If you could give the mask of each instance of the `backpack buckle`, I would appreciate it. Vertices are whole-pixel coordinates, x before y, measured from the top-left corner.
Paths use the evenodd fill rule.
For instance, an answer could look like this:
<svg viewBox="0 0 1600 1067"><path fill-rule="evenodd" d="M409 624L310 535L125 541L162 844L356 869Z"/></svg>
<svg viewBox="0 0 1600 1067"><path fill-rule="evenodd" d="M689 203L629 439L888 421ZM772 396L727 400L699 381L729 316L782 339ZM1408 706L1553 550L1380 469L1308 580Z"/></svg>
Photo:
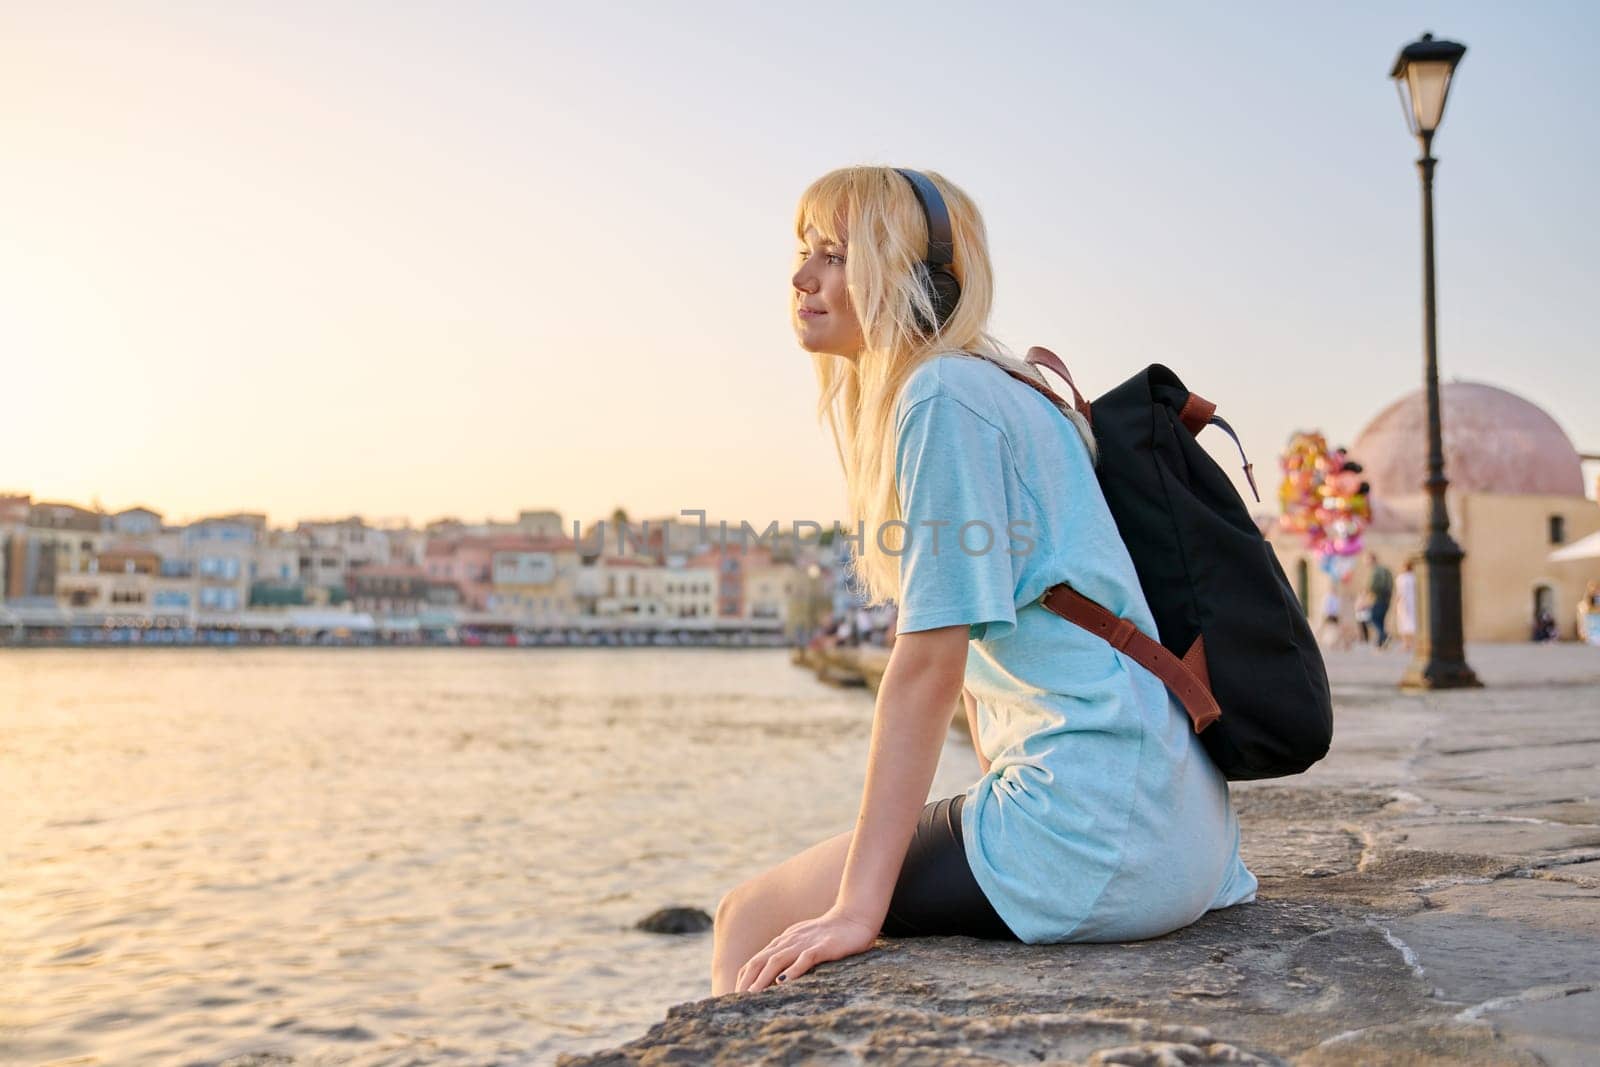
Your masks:
<svg viewBox="0 0 1600 1067"><path fill-rule="evenodd" d="M1129 644L1140 631L1135 624L1124 618L1118 617L1105 639L1116 650L1125 652Z"/></svg>

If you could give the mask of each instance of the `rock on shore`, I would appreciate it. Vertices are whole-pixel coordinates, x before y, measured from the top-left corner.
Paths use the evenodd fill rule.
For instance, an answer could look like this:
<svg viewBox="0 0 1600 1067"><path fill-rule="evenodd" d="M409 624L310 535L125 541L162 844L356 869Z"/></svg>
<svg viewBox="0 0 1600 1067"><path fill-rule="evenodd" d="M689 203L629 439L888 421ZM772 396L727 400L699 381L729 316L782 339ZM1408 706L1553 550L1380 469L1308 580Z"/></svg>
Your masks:
<svg viewBox="0 0 1600 1067"><path fill-rule="evenodd" d="M821 965L787 986L679 1004L644 1036L617 1049L558 1060L561 1067L639 1064L856 1064L1591 1063L1600 1037L1600 658L1588 649L1473 648L1473 662L1489 689L1408 697L1392 688L1401 660L1361 650L1331 664L1338 704L1334 751L1322 766L1294 780L1235 785L1248 862L1262 882L1258 903L1215 912L1171 936L1133 944L1024 946L965 938L880 939L870 952Z"/></svg>

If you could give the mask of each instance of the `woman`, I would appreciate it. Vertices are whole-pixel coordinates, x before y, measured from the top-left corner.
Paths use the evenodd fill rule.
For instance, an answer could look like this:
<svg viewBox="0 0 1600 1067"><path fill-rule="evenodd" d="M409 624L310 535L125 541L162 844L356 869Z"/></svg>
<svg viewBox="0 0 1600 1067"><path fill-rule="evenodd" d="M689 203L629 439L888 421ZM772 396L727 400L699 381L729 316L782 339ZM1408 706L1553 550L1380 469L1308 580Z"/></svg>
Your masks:
<svg viewBox="0 0 1600 1067"><path fill-rule="evenodd" d="M1253 900L1257 882L1238 856L1239 833L1226 786L1179 706L1157 679L1101 639L1049 612L1036 601L1061 580L1153 635L1154 621L1095 478L1093 441L1086 421L996 365L1039 376L986 333L993 279L984 227L972 200L938 175L854 166L823 176L802 195L795 226L801 247L792 281L796 336L812 357L846 481L857 551L856 576L873 601L897 600L896 639L878 692L863 796L854 828L829 838L728 892L716 911L712 993L756 991L870 947L877 936L961 934L1034 943L1147 939L1184 926L1210 909ZM983 776L962 794L925 803L957 697L965 704Z"/></svg>
<svg viewBox="0 0 1600 1067"><path fill-rule="evenodd" d="M1402 648L1409 653L1413 648L1417 624L1416 601L1416 580L1413 561L1408 560L1396 578L1396 628L1401 640Z"/></svg>

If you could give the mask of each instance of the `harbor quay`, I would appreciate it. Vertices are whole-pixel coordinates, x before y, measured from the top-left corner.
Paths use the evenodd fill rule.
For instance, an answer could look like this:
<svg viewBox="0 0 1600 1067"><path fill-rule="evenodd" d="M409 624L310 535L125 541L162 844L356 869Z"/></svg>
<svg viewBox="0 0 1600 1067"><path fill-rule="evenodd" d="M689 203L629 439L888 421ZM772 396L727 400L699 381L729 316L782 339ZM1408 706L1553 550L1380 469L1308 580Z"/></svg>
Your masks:
<svg viewBox="0 0 1600 1067"><path fill-rule="evenodd" d="M138 620L48 609L26 613L0 606L0 648L191 647L304 647L375 648L453 647L516 648L539 647L782 647L792 645L792 635L776 620L631 620L577 619L566 625L534 625L492 616L473 617L378 619L353 613L327 612L246 613L230 618L194 623L177 620Z"/></svg>
<svg viewBox="0 0 1600 1067"><path fill-rule="evenodd" d="M1406 657L1364 648L1327 655L1335 696L1335 738L1330 754L1306 774L1280 780L1233 783L1246 861L1261 880L1256 902L1209 913L1187 928L1143 943L1031 945L959 937L881 939L865 954L822 964L783 987L681 1003L640 1038L613 1049L559 1060L561 1067L662 1063L749 1064L965 1063L1592 1064L1600 1032L1600 653L1575 644L1468 646L1485 688L1405 694L1397 686Z"/></svg>

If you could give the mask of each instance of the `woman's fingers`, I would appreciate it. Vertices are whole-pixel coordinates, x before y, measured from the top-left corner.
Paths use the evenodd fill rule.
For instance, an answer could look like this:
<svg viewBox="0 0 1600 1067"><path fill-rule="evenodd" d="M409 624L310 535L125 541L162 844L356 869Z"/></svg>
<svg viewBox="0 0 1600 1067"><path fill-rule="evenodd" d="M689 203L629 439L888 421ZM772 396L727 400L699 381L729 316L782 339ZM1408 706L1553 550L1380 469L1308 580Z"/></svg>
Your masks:
<svg viewBox="0 0 1600 1067"><path fill-rule="evenodd" d="M749 960L741 970L735 985L735 992L748 992L760 988L760 980L762 975L767 972L769 964L776 958L775 951L769 947L758 953Z"/></svg>
<svg viewBox="0 0 1600 1067"><path fill-rule="evenodd" d="M748 990L774 953L781 951L780 939L775 938L772 942L753 955L741 968L736 978L735 992L743 992Z"/></svg>
<svg viewBox="0 0 1600 1067"><path fill-rule="evenodd" d="M750 986L755 977L765 965L767 959L770 953L768 949L763 949L750 958L740 970L736 979L734 992L745 992Z"/></svg>
<svg viewBox="0 0 1600 1067"><path fill-rule="evenodd" d="M801 954L792 948L787 948L771 955L749 988L751 992L759 991L775 983L778 974L783 973L787 978L793 976L788 974L786 968Z"/></svg>
<svg viewBox="0 0 1600 1067"><path fill-rule="evenodd" d="M785 977L785 981L791 981L810 970L821 954L818 948L812 947L801 952L795 959L793 963L781 972Z"/></svg>
<svg viewBox="0 0 1600 1067"><path fill-rule="evenodd" d="M806 923L796 923L774 938L762 949L749 959L736 976L735 992L743 992L749 990L774 954L784 954L785 961L793 959L796 953L798 939L803 939Z"/></svg>
<svg viewBox="0 0 1600 1067"><path fill-rule="evenodd" d="M781 982L786 983L808 972L816 963L834 959L836 955L828 955L824 953L825 946L819 943L796 951L792 948L775 954L770 957L750 987L750 991L756 991Z"/></svg>

